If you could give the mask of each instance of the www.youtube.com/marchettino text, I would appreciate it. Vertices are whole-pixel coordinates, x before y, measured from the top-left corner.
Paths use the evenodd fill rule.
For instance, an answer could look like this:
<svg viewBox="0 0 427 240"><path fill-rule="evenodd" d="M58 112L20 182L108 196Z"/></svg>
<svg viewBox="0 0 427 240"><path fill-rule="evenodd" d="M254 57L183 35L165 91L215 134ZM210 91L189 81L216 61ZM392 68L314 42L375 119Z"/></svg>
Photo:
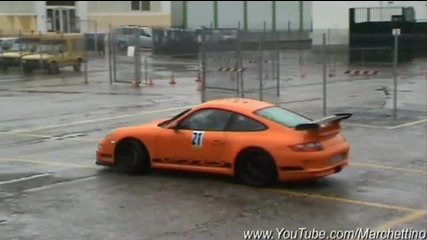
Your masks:
<svg viewBox="0 0 427 240"><path fill-rule="evenodd" d="M244 231L243 235L244 239L261 239L265 240L280 239L286 239L290 240L294 239L333 240L357 239L364 240L383 240L392 239L397 240L401 239L408 240L422 240L427 239L427 230L418 230L410 229L394 230L390 229L384 230L378 230L366 228L358 228L355 230L329 230L331 231L305 228L299 228L295 230L292 230L284 228L277 228L274 230L252 230Z"/></svg>

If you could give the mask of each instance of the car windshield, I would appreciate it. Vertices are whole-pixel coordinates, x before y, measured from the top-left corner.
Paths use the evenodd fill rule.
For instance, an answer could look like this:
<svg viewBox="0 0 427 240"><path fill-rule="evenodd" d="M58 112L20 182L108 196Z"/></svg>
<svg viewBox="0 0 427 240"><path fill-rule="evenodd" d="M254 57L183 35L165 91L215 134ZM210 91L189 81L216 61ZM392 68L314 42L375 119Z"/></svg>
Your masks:
<svg viewBox="0 0 427 240"><path fill-rule="evenodd" d="M165 127L170 123L174 121L182 116L193 109L190 108L188 109L187 109L183 111L166 121L160 124L159 127Z"/></svg>
<svg viewBox="0 0 427 240"><path fill-rule="evenodd" d="M60 44L41 44L37 46L36 52L47 53L56 53L60 52L61 46Z"/></svg>
<svg viewBox="0 0 427 240"><path fill-rule="evenodd" d="M8 50L11 51L27 51L32 49L32 45L34 44L26 43L14 43L10 49Z"/></svg>
<svg viewBox="0 0 427 240"><path fill-rule="evenodd" d="M286 127L293 128L300 124L310 123L312 120L299 114L293 112L280 107L274 106L270 107L268 107L257 110L255 113L257 115L275 122L282 125Z"/></svg>

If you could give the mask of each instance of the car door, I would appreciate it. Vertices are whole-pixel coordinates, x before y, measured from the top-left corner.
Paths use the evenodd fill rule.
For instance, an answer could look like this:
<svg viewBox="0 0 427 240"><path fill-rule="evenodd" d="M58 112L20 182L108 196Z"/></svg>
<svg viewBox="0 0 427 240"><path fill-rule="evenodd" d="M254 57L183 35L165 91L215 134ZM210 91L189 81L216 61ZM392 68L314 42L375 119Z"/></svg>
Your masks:
<svg viewBox="0 0 427 240"><path fill-rule="evenodd" d="M144 29L141 29L140 36L140 47L145 48L151 48L152 46L152 38L150 34Z"/></svg>
<svg viewBox="0 0 427 240"><path fill-rule="evenodd" d="M204 109L195 112L189 115L184 119L177 123L177 129L164 129L158 137L156 148L156 159L153 159L153 164L170 168L175 168L180 169L185 168L195 170L199 170L215 172L225 171L230 168L230 164L224 158L222 153L227 150L227 136L224 131L232 114L227 111L215 109Z"/></svg>

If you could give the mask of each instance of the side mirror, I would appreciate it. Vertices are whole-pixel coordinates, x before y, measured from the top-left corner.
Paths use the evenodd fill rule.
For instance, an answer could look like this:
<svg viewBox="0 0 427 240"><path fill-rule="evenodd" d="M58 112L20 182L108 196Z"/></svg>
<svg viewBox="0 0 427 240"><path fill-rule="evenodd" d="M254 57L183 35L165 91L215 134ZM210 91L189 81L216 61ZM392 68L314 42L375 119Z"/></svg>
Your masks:
<svg viewBox="0 0 427 240"><path fill-rule="evenodd" d="M171 128L175 131L181 130L179 129L181 128L177 125L176 125Z"/></svg>
<svg viewBox="0 0 427 240"><path fill-rule="evenodd" d="M176 131L180 129L179 124L174 123L168 127L170 128L168 129L172 129Z"/></svg>

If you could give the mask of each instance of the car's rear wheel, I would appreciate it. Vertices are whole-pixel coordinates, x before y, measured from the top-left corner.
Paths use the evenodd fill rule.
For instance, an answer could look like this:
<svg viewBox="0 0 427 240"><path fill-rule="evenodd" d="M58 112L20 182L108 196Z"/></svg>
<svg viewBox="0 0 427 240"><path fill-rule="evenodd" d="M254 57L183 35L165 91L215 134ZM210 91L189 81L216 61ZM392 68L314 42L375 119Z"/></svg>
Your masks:
<svg viewBox="0 0 427 240"><path fill-rule="evenodd" d="M236 176L245 184L250 186L259 187L265 187L273 185L277 182L277 170L273 158L263 151L255 150L244 152L239 158L236 165Z"/></svg>
<svg viewBox="0 0 427 240"><path fill-rule="evenodd" d="M60 71L60 69L57 63L55 62L51 62L48 66L48 73L51 74L58 74Z"/></svg>
<svg viewBox="0 0 427 240"><path fill-rule="evenodd" d="M139 174L148 172L150 170L151 166L149 155L147 150L144 145L137 140L133 139L127 139L118 143L115 153L115 160L119 169L129 174Z"/></svg>
<svg viewBox="0 0 427 240"><path fill-rule="evenodd" d="M76 72L80 72L81 70L82 61L83 60L79 59L77 61L73 66L73 70Z"/></svg>
<svg viewBox="0 0 427 240"><path fill-rule="evenodd" d="M23 66L23 71L26 73L32 73L33 72L33 68L32 67L25 64Z"/></svg>

